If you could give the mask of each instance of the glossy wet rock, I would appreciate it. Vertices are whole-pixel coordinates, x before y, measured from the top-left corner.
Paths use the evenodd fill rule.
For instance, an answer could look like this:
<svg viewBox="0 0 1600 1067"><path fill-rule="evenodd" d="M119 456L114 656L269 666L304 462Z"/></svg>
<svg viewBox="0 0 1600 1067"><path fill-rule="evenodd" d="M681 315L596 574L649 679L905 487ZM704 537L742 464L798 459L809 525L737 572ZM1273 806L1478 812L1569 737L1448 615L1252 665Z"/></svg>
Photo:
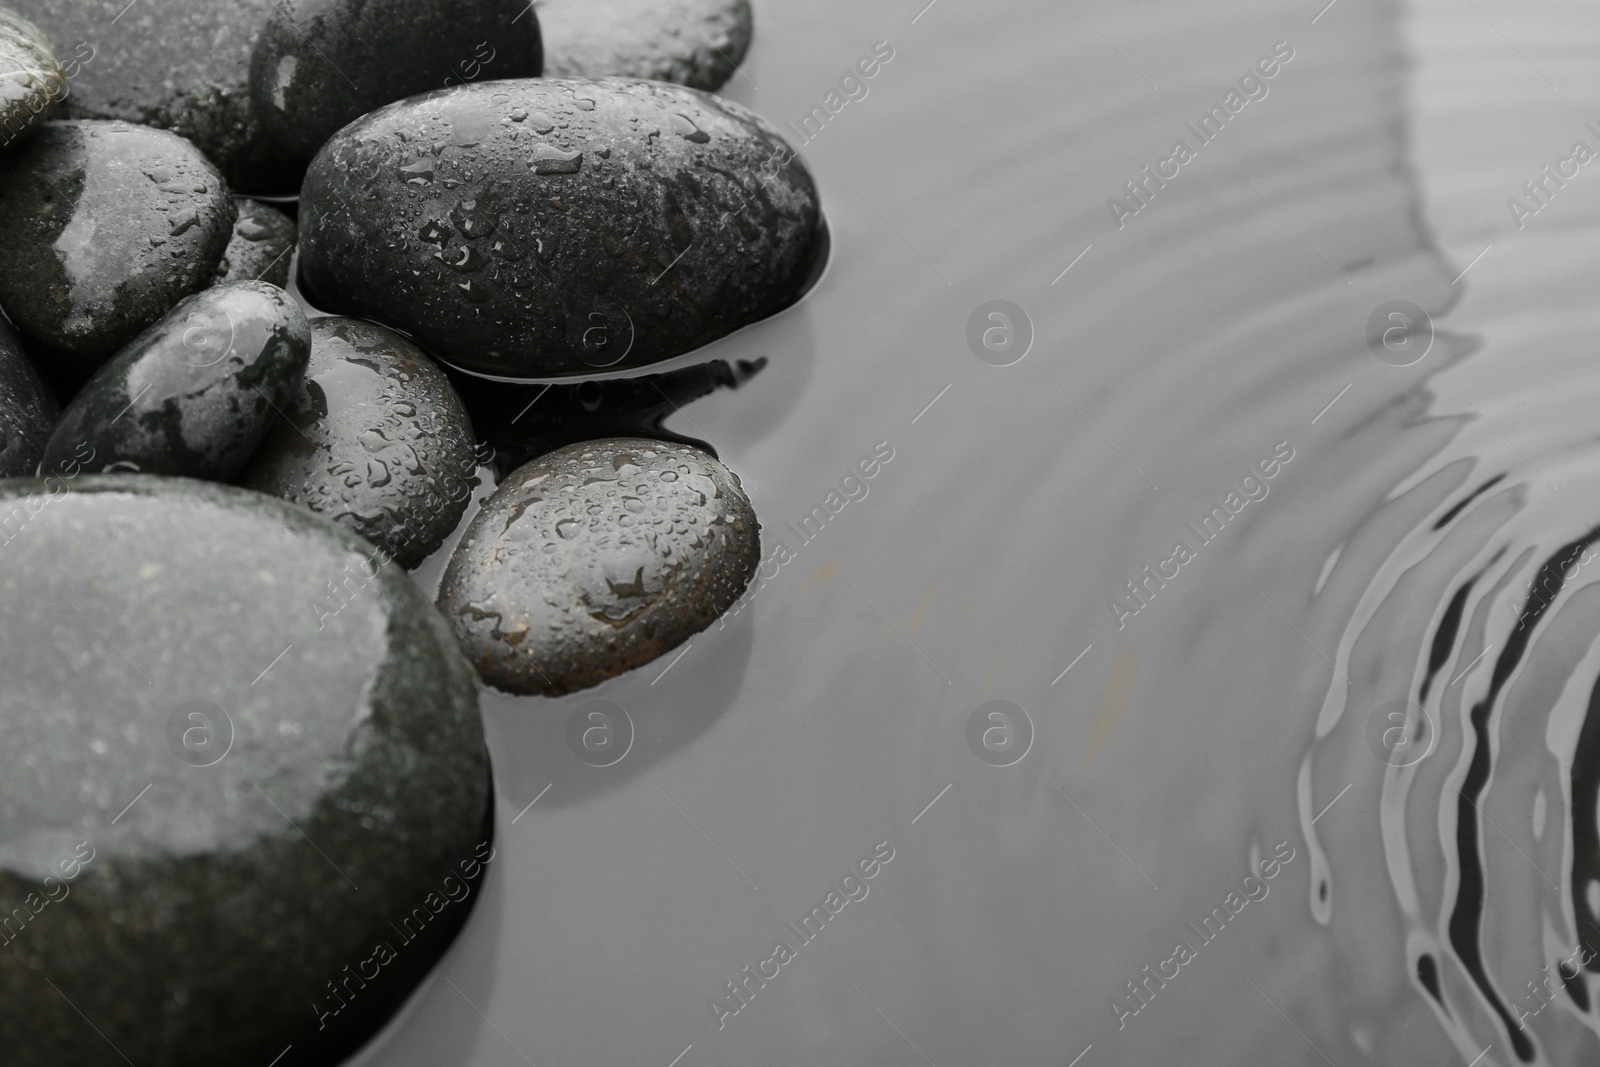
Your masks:
<svg viewBox="0 0 1600 1067"><path fill-rule="evenodd" d="M112 358L68 404L44 454L46 471L90 449L89 471L127 471L224 481L237 474L302 383L310 351L311 329L301 308L281 288L259 281L220 285L186 299Z"/></svg>
<svg viewBox="0 0 1600 1067"><path fill-rule="evenodd" d="M35 473L59 413L57 403L24 352L21 339L4 319L0 319L0 478L29 476Z"/></svg>
<svg viewBox="0 0 1600 1067"><path fill-rule="evenodd" d="M345 318L323 318L312 322L312 352L304 380L283 406L285 418L278 421L239 478L239 484L298 503L361 534L409 569L437 549L466 510L478 464L470 418L442 371L414 344L382 326Z"/></svg>
<svg viewBox="0 0 1600 1067"><path fill-rule="evenodd" d="M128 0L10 0L11 5L46 31L64 58L70 53L80 63L62 110L65 117L125 120L172 130L193 141L220 169L234 188L247 192L292 192L299 173L270 142L251 108L248 90L249 59L257 36L278 0L155 0L140 0L130 7Z"/></svg>
<svg viewBox="0 0 1600 1067"><path fill-rule="evenodd" d="M236 199L237 216L230 239L217 269L216 282L262 280L282 288L287 286L296 230L295 222L280 210L252 199L240 197Z"/></svg>
<svg viewBox="0 0 1600 1067"><path fill-rule="evenodd" d="M818 201L811 177L772 128L738 105L694 90L647 81L545 79L474 84L392 104L339 131L311 164L303 191L300 243L301 285L318 306L387 323L414 335L433 355L466 369L507 378L573 375L644 366L697 347L793 303L807 280L820 245Z"/></svg>
<svg viewBox="0 0 1600 1067"><path fill-rule="evenodd" d="M183 479L82 475L63 493L32 479L0 483L0 621L9 637L0 647L7 697L0 705L0 904L13 919L0 934L0 1043L9 1067L130 1062L178 1067L270 1062L292 1043L295 1063L335 1064L386 1017L438 956L475 899L463 877L481 873L489 783L474 681L442 622L402 572L373 564L371 545L302 509L237 489ZM334 999L347 967L369 977ZM394 959L370 964L377 944L392 945ZM420 908L408 941L400 928Z"/></svg>
<svg viewBox="0 0 1600 1067"><path fill-rule="evenodd" d="M538 8L546 43L546 73L553 77L637 77L677 83L704 90L715 90L730 78L750 47L752 16L748 0L546 0Z"/></svg>
<svg viewBox="0 0 1600 1067"><path fill-rule="evenodd" d="M0 153L14 146L40 123L47 120L67 91L66 74L42 30L13 11L0 6Z"/></svg>
<svg viewBox="0 0 1600 1067"><path fill-rule="evenodd" d="M512 693L558 695L591 686L662 655L710 625L737 600L755 572L760 551L758 522L737 477L707 454L684 445L635 437L575 443L524 465L504 480L472 521L445 570L438 604L483 680Z"/></svg>
<svg viewBox="0 0 1600 1067"><path fill-rule="evenodd" d="M192 144L169 132L117 122L47 122L24 144L0 156L0 232L5 235L4 255L0 257L0 304L22 332L77 368L91 370L184 298L210 282L229 239L236 209L220 175Z"/></svg>
<svg viewBox="0 0 1600 1067"><path fill-rule="evenodd" d="M290 160L303 167L331 135L349 122L382 105L423 92L478 79L536 77L543 67L538 17L527 0L471 0L465 3L440 3L435 0L294 0L275 6L254 47L250 70L250 94L255 113L272 139Z"/></svg>

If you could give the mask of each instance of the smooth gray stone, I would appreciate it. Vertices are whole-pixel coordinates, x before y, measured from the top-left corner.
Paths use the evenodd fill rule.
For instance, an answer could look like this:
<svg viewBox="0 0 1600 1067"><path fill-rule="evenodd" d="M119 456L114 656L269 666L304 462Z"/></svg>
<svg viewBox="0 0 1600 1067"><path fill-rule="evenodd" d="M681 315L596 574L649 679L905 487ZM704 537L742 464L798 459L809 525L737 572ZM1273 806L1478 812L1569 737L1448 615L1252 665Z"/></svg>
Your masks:
<svg viewBox="0 0 1600 1067"><path fill-rule="evenodd" d="M240 197L235 200L238 213L228 245L218 266L215 282L263 280L281 288L287 288L291 260L297 229L294 221L282 211L252 199Z"/></svg>
<svg viewBox="0 0 1600 1067"><path fill-rule="evenodd" d="M23 348L21 339L7 321L0 317L0 478L31 476L36 472L59 413L57 402L42 381Z"/></svg>
<svg viewBox="0 0 1600 1067"><path fill-rule="evenodd" d="M0 705L0 947L0 1044L7 1067L268 1064L294 1044L284 1063L334 1065L382 1023L437 958L476 899L469 886L438 910L433 905L492 854L485 825L491 786L474 681L441 619L401 571L373 563L373 548L334 524L276 499L190 479L82 474L71 485L22 479L0 483L0 667L6 690ZM395 959L371 964L377 945L390 944Z"/></svg>
<svg viewBox="0 0 1600 1067"><path fill-rule="evenodd" d="M39 124L47 120L67 92L67 76L42 30L10 9L0 6L0 153L19 142Z"/></svg>
<svg viewBox="0 0 1600 1067"><path fill-rule="evenodd" d="M89 471L141 472L219 481L231 479L255 450L303 380L311 347L311 328L300 306L283 290L267 282L253 281L214 286L184 300L106 363L67 406L50 439L43 462L48 471L80 455L85 444L94 452Z"/></svg>
<svg viewBox="0 0 1600 1067"><path fill-rule="evenodd" d="M543 67L538 17L528 0L472 0L441 3L436 0L282 0L272 11L253 49L250 71L250 94L255 113L267 132L289 159L303 168L327 139L347 123L382 105L419 93L480 78L538 77Z"/></svg>
<svg viewBox="0 0 1600 1067"><path fill-rule="evenodd" d="M470 523L444 571L438 604L483 681L507 692L555 696L588 687L659 657L710 625L739 598L755 573L760 555L759 523L736 475L706 453L685 445L638 438L614 438L571 445L524 464L504 480Z"/></svg>
<svg viewBox="0 0 1600 1067"><path fill-rule="evenodd" d="M81 370L92 371L178 302L210 282L230 236L236 208L220 175L192 144L168 132L121 122L53 121L43 125L26 143L0 156L0 232L6 236L5 255L0 258L0 304L21 332Z"/></svg>
<svg viewBox="0 0 1600 1067"><path fill-rule="evenodd" d="M467 411L442 371L415 345L390 329L363 321L336 317L313 320L311 359L303 381L283 406L284 418L278 421L237 480L243 486L297 503L353 529L408 569L417 565L441 545L466 511L478 465L474 434Z"/></svg>
<svg viewBox="0 0 1600 1067"><path fill-rule="evenodd" d="M707 93L653 81L534 79L470 84L413 98L375 111L337 133L314 159L303 186L299 269L302 288L316 306L385 323L410 334L433 355L468 371L506 378L569 376L646 366L698 347L787 306L802 292L822 243L818 198L810 175L778 134L750 111Z"/></svg>
<svg viewBox="0 0 1600 1067"><path fill-rule="evenodd" d="M251 106L248 90L249 63L256 37L278 0L142 0L130 5L128 0L8 0L17 10L43 28L58 47L84 57L63 109L66 118L119 119L171 130L194 142L213 161L237 191L255 193L293 192L300 173L267 137Z"/></svg>
<svg viewBox="0 0 1600 1067"><path fill-rule="evenodd" d="M727 81L748 51L753 30L749 0L543 0L538 9L546 45L546 74L553 77L600 77L619 76L648 78L713 91Z"/></svg>

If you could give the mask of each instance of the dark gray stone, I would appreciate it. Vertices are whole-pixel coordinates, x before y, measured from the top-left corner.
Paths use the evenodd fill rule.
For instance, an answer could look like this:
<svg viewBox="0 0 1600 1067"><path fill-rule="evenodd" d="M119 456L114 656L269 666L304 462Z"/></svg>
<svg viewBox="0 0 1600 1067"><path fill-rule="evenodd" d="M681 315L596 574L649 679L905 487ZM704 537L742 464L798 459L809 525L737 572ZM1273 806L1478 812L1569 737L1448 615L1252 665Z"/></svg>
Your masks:
<svg viewBox="0 0 1600 1067"><path fill-rule="evenodd" d="M5 319L0 317L0 477L25 477L35 473L59 413L58 406L25 353L20 338Z"/></svg>
<svg viewBox="0 0 1600 1067"><path fill-rule="evenodd" d="M475 372L507 378L566 376L643 366L689 351L788 305L801 293L821 244L817 195L809 174L776 132L747 110L706 93L651 81L538 79L470 84L388 105L345 128L325 145L308 170L301 203L300 279L309 299L320 307L387 323L412 335L436 357Z"/></svg>
<svg viewBox="0 0 1600 1067"><path fill-rule="evenodd" d="M310 352L311 328L298 304L283 290L266 282L250 281L212 287L181 302L104 365L66 407L45 451L44 466L49 471L92 448L93 459L83 464L90 471L138 472L225 481L236 475L303 382Z"/></svg>
<svg viewBox="0 0 1600 1067"><path fill-rule="evenodd" d="M230 236L235 208L222 178L193 145L172 133L120 122L54 121L45 124L24 144L0 156L0 232L6 236L5 255L0 258L0 303L22 333L81 369L92 370L182 299L210 282Z"/></svg>
<svg viewBox="0 0 1600 1067"><path fill-rule="evenodd" d="M251 106L248 90L250 56L258 33L278 0L140 0L131 6L127 0L8 0L21 13L42 27L65 55L68 48L83 60L63 109L66 117L122 120L169 129L193 141L216 164L235 189L255 193L293 192L300 174L266 136Z"/></svg>
<svg viewBox="0 0 1600 1067"><path fill-rule="evenodd" d="M16 143L49 117L67 91L67 77L42 30L8 8L0 7L0 153Z"/></svg>
<svg viewBox="0 0 1600 1067"><path fill-rule="evenodd" d="M725 83L745 56L751 40L752 20L749 0L543 0L538 9L546 46L546 74L553 77L595 78L617 76L655 79L711 91Z"/></svg>
<svg viewBox="0 0 1600 1067"><path fill-rule="evenodd" d="M303 381L284 406L284 414L242 472L238 484L301 504L360 533L403 566L414 567L439 547L458 523L468 503L478 467L473 430L466 409L441 370L414 344L385 327L343 317L313 320L311 360Z"/></svg>
<svg viewBox="0 0 1600 1067"><path fill-rule="evenodd" d="M380 106L422 92L478 79L536 77L542 72L542 56L538 18L528 0L475 0L445 4L434 0L282 0L268 18L252 53L249 90L256 114L269 135L291 160L303 168L327 139L347 123Z"/></svg>
<svg viewBox="0 0 1600 1067"><path fill-rule="evenodd" d="M526 464L505 479L473 519L445 570L438 604L483 681L512 693L558 695L591 686L661 656L710 625L738 599L755 573L760 555L759 523L736 475L705 453L685 445L639 438L617 438L570 445Z"/></svg>
<svg viewBox="0 0 1600 1067"><path fill-rule="evenodd" d="M0 673L7 685L0 718L0 910L0 1043L7 1067L268 1064L294 1044L283 1064L335 1064L383 1021L438 957L476 898L467 882L487 857L488 766L473 678L442 621L402 572L374 563L371 545L303 509L228 486L161 477L81 475L67 491L32 479L0 483Z"/></svg>
<svg viewBox="0 0 1600 1067"><path fill-rule="evenodd" d="M292 254L296 236L296 225L288 215L270 206L249 198L236 198L237 215L232 234L216 274L215 282L263 280L281 288L287 288Z"/></svg>

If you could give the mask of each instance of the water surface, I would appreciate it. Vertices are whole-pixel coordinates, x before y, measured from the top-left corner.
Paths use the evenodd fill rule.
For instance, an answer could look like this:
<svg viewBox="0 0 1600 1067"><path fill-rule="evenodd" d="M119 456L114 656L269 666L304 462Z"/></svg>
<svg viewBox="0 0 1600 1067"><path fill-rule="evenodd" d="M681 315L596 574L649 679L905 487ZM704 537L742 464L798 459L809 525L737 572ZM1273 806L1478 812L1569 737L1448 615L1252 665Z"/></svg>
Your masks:
<svg viewBox="0 0 1600 1067"><path fill-rule="evenodd" d="M771 563L742 609L682 652L585 694L546 702L485 696L498 793L497 858L468 928L402 1017L359 1058L362 1064L1006 1064L1572 1062L1595 1049L1592 971L1533 1001L1527 984L1600 934L1591 701L1600 568L1564 562L1599 520L1593 360L1600 163L1585 167L1520 228L1504 201L1600 123L1595 14L1576 3L1107 4L946 0L861 5L758 3L755 48L726 92L779 123L801 120L880 41L894 56L802 149L823 193L834 246L828 274L799 306L705 350L706 358L769 362L754 379L687 404L666 428L714 444L751 490ZM594 768L566 747L568 717L596 698L626 709L635 733L621 761ZM995 298L1021 306L1035 337L1019 363L993 367L968 348L968 317ZM1405 367L1368 347L1368 318L1401 299L1434 324L1427 355ZM974 710L1001 699L1026 711L1032 738L1020 760L981 759L967 740ZM831 511L825 499L866 458L876 472ZM1191 130L1216 104L1229 120L1204 142ZM797 928L816 905L829 920L820 933ZM1153 194L1133 212L1124 182Z"/></svg>

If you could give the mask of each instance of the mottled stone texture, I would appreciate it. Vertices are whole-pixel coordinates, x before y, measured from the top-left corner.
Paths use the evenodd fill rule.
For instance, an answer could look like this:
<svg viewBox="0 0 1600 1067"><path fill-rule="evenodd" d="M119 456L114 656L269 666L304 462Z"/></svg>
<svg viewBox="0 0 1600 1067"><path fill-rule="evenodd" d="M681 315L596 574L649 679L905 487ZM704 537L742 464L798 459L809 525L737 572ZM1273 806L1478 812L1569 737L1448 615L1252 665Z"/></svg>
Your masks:
<svg viewBox="0 0 1600 1067"><path fill-rule="evenodd" d="M51 471L89 446L95 458L84 466L91 471L129 471L225 481L237 474L302 382L310 352L311 329L301 308L283 290L264 282L240 282L213 287L184 300L106 363L67 406L46 448L45 467Z"/></svg>
<svg viewBox="0 0 1600 1067"><path fill-rule="evenodd" d="M684 445L634 437L572 444L526 464L504 479L469 526L444 573L438 605L485 682L514 693L557 695L588 687L660 656L709 626L739 598L755 572L760 555L759 524L737 477L708 454Z"/></svg>
<svg viewBox="0 0 1600 1067"><path fill-rule="evenodd" d="M0 153L18 143L40 123L47 121L67 92L67 77L43 31L8 8L0 7Z"/></svg>

